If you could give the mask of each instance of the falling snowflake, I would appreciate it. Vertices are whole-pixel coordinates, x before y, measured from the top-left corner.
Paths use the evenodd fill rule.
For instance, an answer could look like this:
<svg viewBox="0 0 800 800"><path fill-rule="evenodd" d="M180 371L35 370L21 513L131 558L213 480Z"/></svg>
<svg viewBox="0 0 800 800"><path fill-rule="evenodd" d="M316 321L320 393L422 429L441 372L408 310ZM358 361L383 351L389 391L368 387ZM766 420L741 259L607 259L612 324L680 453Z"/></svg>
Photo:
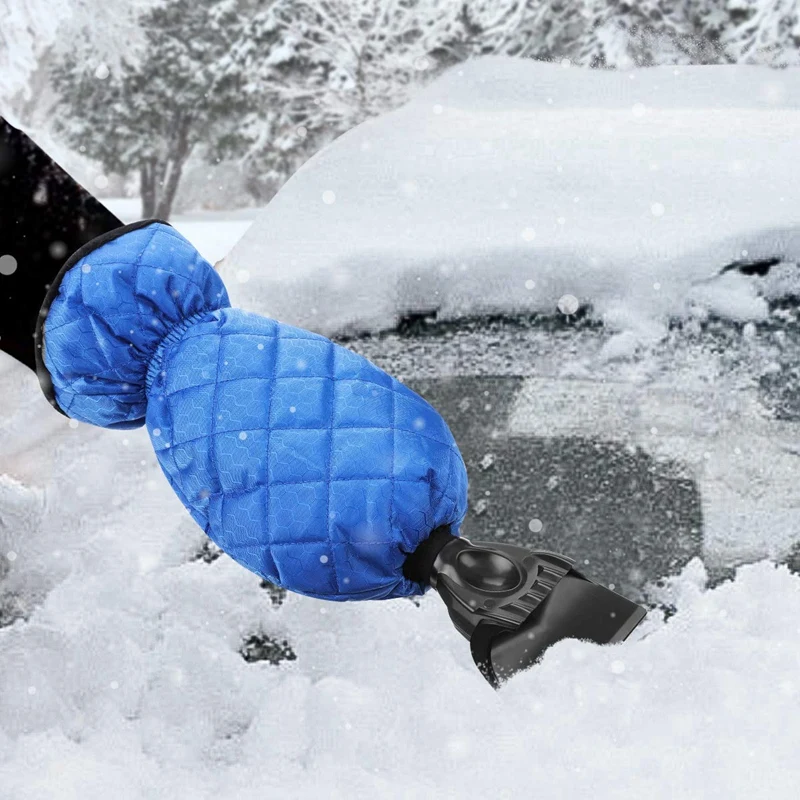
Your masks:
<svg viewBox="0 0 800 800"><path fill-rule="evenodd" d="M53 241L48 248L50 256L55 259L59 259L64 257L67 253L67 248L66 244L62 241Z"/></svg>
<svg viewBox="0 0 800 800"><path fill-rule="evenodd" d="M561 313L567 316L571 316L577 312L580 304L578 298L571 294L565 294L558 299L558 308Z"/></svg>

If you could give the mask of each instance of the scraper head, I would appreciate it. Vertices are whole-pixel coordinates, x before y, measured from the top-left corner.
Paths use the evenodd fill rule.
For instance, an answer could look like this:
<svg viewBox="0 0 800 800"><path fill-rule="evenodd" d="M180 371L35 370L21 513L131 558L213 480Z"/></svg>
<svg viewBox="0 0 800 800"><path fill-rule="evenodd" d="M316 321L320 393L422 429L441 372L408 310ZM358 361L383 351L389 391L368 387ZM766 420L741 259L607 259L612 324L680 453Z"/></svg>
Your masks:
<svg viewBox="0 0 800 800"><path fill-rule="evenodd" d="M521 546L488 542L471 542L463 537L453 537L447 528L439 528L406 561L404 572L410 579L430 583L444 600L453 624L469 641L474 662L492 686L498 688L504 680L533 665L550 645L565 638L583 639L605 645L623 641L645 617L646 609L611 590L593 582L573 568L573 560L555 553L529 550Z"/></svg>

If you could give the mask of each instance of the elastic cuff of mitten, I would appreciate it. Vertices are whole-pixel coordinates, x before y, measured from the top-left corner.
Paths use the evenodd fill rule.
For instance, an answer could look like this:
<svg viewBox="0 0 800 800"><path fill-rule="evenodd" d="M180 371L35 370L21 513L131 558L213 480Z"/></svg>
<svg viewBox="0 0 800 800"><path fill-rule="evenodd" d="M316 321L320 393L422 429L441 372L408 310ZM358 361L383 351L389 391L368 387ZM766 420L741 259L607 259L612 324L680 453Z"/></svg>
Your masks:
<svg viewBox="0 0 800 800"><path fill-rule="evenodd" d="M451 533L449 525L443 525L433 530L428 538L421 543L414 552L407 556L403 566L403 574L409 580L427 585L430 583L430 578L435 560L441 549L455 538Z"/></svg>
<svg viewBox="0 0 800 800"><path fill-rule="evenodd" d="M170 328L168 332L160 341L149 363L146 374L145 383L145 389L148 394L157 375L162 369L165 350L179 341L190 327L194 324L207 316L208 312L204 310L186 318L179 323Z"/></svg>
<svg viewBox="0 0 800 800"><path fill-rule="evenodd" d="M68 416L60 407L56 399L52 378L44 362L43 348L44 336L44 328L47 315L53 302L58 295L62 280L69 270L82 259L100 247L130 232L158 223L170 226L168 222L156 219L147 219L123 226L96 237L73 253L67 260L50 285L40 310L34 334L36 371L43 392L48 401L59 413Z"/></svg>

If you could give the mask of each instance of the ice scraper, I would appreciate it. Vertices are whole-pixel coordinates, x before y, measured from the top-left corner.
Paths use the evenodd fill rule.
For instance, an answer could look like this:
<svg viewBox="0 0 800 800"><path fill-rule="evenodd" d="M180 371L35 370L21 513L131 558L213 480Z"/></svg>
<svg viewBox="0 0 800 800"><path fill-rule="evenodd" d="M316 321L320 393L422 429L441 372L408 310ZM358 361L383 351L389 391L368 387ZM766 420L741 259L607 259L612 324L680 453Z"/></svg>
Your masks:
<svg viewBox="0 0 800 800"><path fill-rule="evenodd" d="M332 602L417 596L433 585L444 600L457 629L469 638L475 662L493 685L533 663L550 644L568 636L608 643L623 639L644 615L643 609L581 576L567 558L508 545L473 543L457 535L467 510L467 477L462 457L446 423L426 401L366 359L320 335L231 307L222 278L191 244L166 222L151 219L125 226L22 133L0 120L0 347L37 372L45 395L57 410L73 419L108 428L146 427L160 467L193 518L220 548L250 571L289 590Z"/></svg>
<svg viewBox="0 0 800 800"><path fill-rule="evenodd" d="M406 560L403 571L411 580L426 582L435 588L447 607L451 620L459 632L469 640L473 660L486 679L496 688L506 679L534 664L549 646L565 638L585 639L604 645L623 641L646 616L645 609L615 592L592 581L574 568L572 559L551 552L530 550L520 546L493 542L472 542L464 537L454 537L446 526L436 529Z"/></svg>

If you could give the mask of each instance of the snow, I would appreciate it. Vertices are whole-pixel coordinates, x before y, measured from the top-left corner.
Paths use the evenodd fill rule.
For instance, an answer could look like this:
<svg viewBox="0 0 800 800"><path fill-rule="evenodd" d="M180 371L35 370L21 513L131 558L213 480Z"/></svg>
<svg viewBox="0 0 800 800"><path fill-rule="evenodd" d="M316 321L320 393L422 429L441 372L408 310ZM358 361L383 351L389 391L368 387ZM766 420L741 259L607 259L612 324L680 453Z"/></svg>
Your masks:
<svg viewBox="0 0 800 800"><path fill-rule="evenodd" d="M2 467L44 485L44 495L4 480L0 553L15 548L2 585L41 587L22 618L0 630L0 780L4 798L145 798L346 797L497 796L563 796L585 791L604 798L670 798L708 792L731 798L760 797L766 784L772 798L793 798L800 772L796 757L800 736L795 708L800 686L800 578L765 561L740 569L736 580L707 591L704 567L697 559L659 591L661 599L678 610L666 623L656 610L627 643L610 647L563 641L534 670L517 676L496 694L472 666L466 642L453 630L440 599L429 593L417 607L406 600L332 605L292 595L275 609L256 579L224 556L211 563L191 559L204 537L186 518L158 470L142 431L113 435L49 415L27 375L3 365L3 397L13 374L30 392L28 404L52 425L47 438L31 443L30 430L5 420L3 444L27 444L23 463L3 452ZM289 638L299 658L275 667L262 662L248 664L236 651L250 634L262 631ZM24 533L9 509L28 507ZM16 403L10 420L20 422L27 410ZM90 489L79 501L73 496L80 485Z"/></svg>
<svg viewBox="0 0 800 800"><path fill-rule="evenodd" d="M59 26L69 16L71 9L64 0L30 0L22 4L16 0L0 0L0 72L0 111L13 123L11 109L7 107L18 92L27 98L29 91L27 80L37 67L37 58L44 49L53 43Z"/></svg>
<svg viewBox="0 0 800 800"><path fill-rule="evenodd" d="M214 264L222 260L250 226L258 213L258 209L246 208L221 212L211 212L197 211L174 215L170 220L170 224L189 240L210 263ZM125 224L141 220L141 203L139 198L109 198L102 201ZM248 271L240 269L235 277L229 277L230 282L246 282Z"/></svg>
<svg viewBox="0 0 800 800"><path fill-rule="evenodd" d="M6 357L0 359L0 794L4 800L293 797L562 797L583 794L598 798L751 797L794 798L799 780L800 577L766 559L740 568L733 579L709 589L706 563L697 558L651 593L672 615L654 609L627 642L609 648L567 640L550 649L541 663L494 693L473 666L467 642L454 630L439 597L336 605L290 595L277 607L255 577L224 556L215 559L161 474L145 431L109 432L70 422L49 408L33 375ZM796 73L733 69L590 76L540 65L492 61L453 72L408 107L348 134L307 165L270 204L223 265L233 300L327 332L350 326L384 328L404 309L441 304L443 316L484 311L547 309L589 299L617 334L600 336L518 331L499 348L463 332L437 341L426 362L445 372L481 359L527 375L509 424L520 435L612 434L682 454L719 489L708 526L713 538L738 529L740 512L769 520L757 531L766 550L796 525L791 495L797 460L787 425L762 414L745 378L774 356L756 324L737 350L669 349L660 339L666 313L684 313L688 302L743 322L764 320L768 308L752 282L734 273L702 283L726 262L780 248L788 260L797 241L796 110L788 104ZM245 215L203 213L175 219L176 225L214 262L251 223ZM290 642L297 660L247 663L238 650L259 633ZM357 345L364 351L391 343L394 371L402 377L424 345L392 337ZM797 285L796 271L786 268L768 286L775 297ZM763 504L737 508L736 489L755 483ZM683 78L659 108L649 83ZM710 392L701 391L733 358L742 364ZM643 339L662 355L643 363L630 359ZM110 204L125 219L137 216L134 207ZM617 134L597 133L610 117ZM617 107L596 106L608 92ZM488 451L483 469L497 470Z"/></svg>
<svg viewBox="0 0 800 800"><path fill-rule="evenodd" d="M485 58L456 67L400 109L359 126L321 151L297 172L262 213L221 267L225 277L246 266L252 276L246 286L232 286L233 299L239 304L327 334L390 329L404 312L436 312L438 319L501 312L554 312L562 296L574 296L610 327L648 342L662 335L667 320L705 310L743 320L765 318L766 308L747 280L713 280L718 270L736 260L778 255L789 261L800 259L800 157L800 71L745 67L666 67L620 72L593 72L524 60Z"/></svg>
<svg viewBox="0 0 800 800"><path fill-rule="evenodd" d="M800 512L797 502L797 455L786 449L786 442L796 440L800 434L797 423L773 419L759 400L757 391L721 377L718 383L690 386L674 373L640 386L622 382L573 379L568 381L529 377L517 395L508 428L513 434L544 437L579 436L636 446L661 462L680 463L700 488L703 514L704 550L708 565L738 563L766 555L784 557L796 541Z"/></svg>

